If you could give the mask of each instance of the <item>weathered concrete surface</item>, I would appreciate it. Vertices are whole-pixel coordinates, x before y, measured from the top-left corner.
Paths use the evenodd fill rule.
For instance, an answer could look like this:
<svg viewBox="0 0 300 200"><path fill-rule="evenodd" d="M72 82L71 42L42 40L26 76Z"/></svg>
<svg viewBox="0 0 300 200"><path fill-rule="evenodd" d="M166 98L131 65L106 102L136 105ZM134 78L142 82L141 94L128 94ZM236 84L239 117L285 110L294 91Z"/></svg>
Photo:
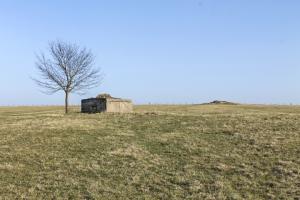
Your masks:
<svg viewBox="0 0 300 200"><path fill-rule="evenodd" d="M132 112L133 108L133 105L131 101L130 100L118 99L107 99L106 104L106 112L114 112L127 113Z"/></svg>
<svg viewBox="0 0 300 200"><path fill-rule="evenodd" d="M83 99L81 102L81 112L86 113L95 113L104 112L123 113L128 113L132 112L133 108L132 100L128 100L119 98L114 98L108 95L98 95L98 97L97 98Z"/></svg>

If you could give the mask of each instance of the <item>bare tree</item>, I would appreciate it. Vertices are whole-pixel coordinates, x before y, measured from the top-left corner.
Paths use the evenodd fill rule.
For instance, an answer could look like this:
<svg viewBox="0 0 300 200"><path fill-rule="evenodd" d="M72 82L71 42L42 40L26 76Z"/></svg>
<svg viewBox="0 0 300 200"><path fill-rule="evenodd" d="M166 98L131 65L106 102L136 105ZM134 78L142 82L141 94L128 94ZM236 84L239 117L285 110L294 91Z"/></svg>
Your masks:
<svg viewBox="0 0 300 200"><path fill-rule="evenodd" d="M63 91L65 94L65 113L68 113L68 107L69 97L70 93L84 94L87 90L97 86L101 83L102 78L102 74L100 72L100 68L94 68L94 61L95 59L91 51L90 51L85 48L81 48L75 44L68 43L59 41L49 43L49 53L47 58L44 53L36 56L37 58L36 66L41 76L37 79L33 78L37 85L44 89L43 92L47 94L53 94L59 91Z"/></svg>

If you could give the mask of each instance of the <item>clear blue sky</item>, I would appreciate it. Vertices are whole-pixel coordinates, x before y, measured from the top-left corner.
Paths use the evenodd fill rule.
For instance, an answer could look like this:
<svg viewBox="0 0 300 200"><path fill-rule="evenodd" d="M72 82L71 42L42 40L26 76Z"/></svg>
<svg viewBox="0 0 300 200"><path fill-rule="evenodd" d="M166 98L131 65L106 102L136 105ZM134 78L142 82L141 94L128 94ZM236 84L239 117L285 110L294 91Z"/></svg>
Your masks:
<svg viewBox="0 0 300 200"><path fill-rule="evenodd" d="M300 104L300 1L296 0L151 0L53 0L49 1L29 0L1 0L0 5L0 90L1 94L0 105L22 105L63 104L63 94L49 96L41 93L29 77L36 75L35 63L35 53L45 50L49 41L59 39L73 42L91 49L97 57L97 63L106 75L103 84L83 96L72 95L71 102L79 104L81 98L92 97L99 93L106 92L118 97L132 98L136 103L200 103L217 99L248 103L289 104Z"/></svg>

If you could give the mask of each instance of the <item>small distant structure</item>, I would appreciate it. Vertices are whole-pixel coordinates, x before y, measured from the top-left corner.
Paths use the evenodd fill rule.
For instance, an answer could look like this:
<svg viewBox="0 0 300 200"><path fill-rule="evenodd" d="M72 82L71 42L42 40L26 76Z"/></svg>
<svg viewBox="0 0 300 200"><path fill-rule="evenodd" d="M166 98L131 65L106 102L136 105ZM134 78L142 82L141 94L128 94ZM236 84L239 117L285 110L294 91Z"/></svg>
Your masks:
<svg viewBox="0 0 300 200"><path fill-rule="evenodd" d="M102 112L121 113L128 113L132 112L133 108L133 104L131 100L118 98L112 97L111 95L107 94L100 94L95 98L83 99L81 102L81 112L84 113L98 113Z"/></svg>
<svg viewBox="0 0 300 200"><path fill-rule="evenodd" d="M214 100L216 101L213 101L209 103L205 103L202 105L240 105L237 103L226 101Z"/></svg>

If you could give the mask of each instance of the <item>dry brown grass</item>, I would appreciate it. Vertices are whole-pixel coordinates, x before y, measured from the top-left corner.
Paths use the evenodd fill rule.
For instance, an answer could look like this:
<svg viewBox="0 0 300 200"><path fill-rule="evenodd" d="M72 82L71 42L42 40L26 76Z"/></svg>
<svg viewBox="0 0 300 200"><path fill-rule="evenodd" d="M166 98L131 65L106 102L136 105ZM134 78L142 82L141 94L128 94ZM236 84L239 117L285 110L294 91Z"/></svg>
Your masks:
<svg viewBox="0 0 300 200"><path fill-rule="evenodd" d="M62 107L28 107L0 108L0 196L5 199L167 199L300 199L300 107L294 106L204 105L166 106L136 106L133 114L81 114L75 106L71 115L64 115Z"/></svg>

